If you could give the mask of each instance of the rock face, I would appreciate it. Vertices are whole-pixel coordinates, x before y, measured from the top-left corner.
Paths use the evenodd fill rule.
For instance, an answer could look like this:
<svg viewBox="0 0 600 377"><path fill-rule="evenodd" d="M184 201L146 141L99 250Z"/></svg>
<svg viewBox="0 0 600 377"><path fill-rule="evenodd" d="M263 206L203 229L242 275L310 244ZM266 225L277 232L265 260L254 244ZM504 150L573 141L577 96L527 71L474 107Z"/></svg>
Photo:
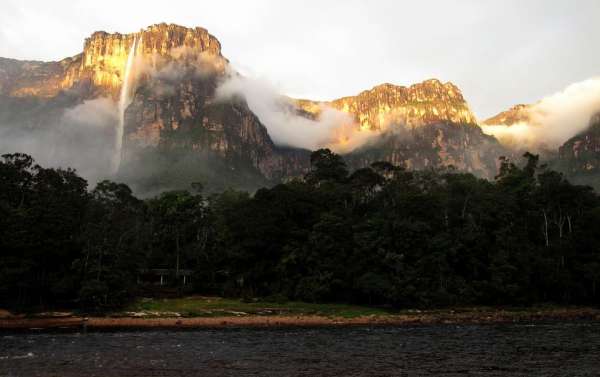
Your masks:
<svg viewBox="0 0 600 377"><path fill-rule="evenodd" d="M154 192L161 189L186 187L190 182L201 181L216 190L230 186L251 189L302 174L309 169L309 151L275 146L265 126L241 99L218 100L215 91L226 76L235 75L222 55L220 42L204 29L158 24L131 34L96 32L86 39L82 53L58 62L35 62L0 59L0 127L8 124L21 130L48 127L48 123L59 124L64 114L92 99L106 98L117 110L126 76L131 92L123 108L124 128L122 161L117 179L125 180L140 192ZM496 159L503 151L494 138L483 134L459 89L451 83L428 80L408 87L383 84L354 96L327 102L293 100L297 113L308 118L318 118L324 107L330 107L351 115L360 129L374 131L381 134L377 140L345 156L351 167L365 166L376 160L386 160L415 169L450 165L488 178L496 173ZM110 150L114 139L108 138L104 142ZM129 57L132 63L127 71Z"/></svg>
<svg viewBox="0 0 600 377"><path fill-rule="evenodd" d="M186 51L192 51L198 56L203 53L209 56L221 57L220 42L203 28L186 28L178 25L158 24L149 27L137 33L128 34L96 32L84 41L83 53L55 62L20 61L0 58L0 93L12 97L23 97L32 96L50 98L55 96L63 90L77 88L85 90L79 94L89 98L108 94L117 96L123 82L127 58L131 47L135 40L139 38L137 53L149 59L157 69L171 61L187 58Z"/></svg>
<svg viewBox="0 0 600 377"><path fill-rule="evenodd" d="M140 84L131 104L127 109L125 117L126 130L125 151L125 160L137 160L140 151L156 150L168 155L173 150L184 151L195 156L208 154L228 162L229 166L235 170L251 171L267 181L301 173L308 169L308 152L302 153L307 161L300 165L297 160L289 158L292 154L274 145L266 129L259 120L248 108L245 102L237 100L225 102L215 101L216 76L201 76L194 70L184 71L175 79L170 78L166 80L158 77Z"/></svg>
<svg viewBox="0 0 600 377"><path fill-rule="evenodd" d="M593 185L596 189L600 189L600 113L598 113L591 118L589 126L587 130L570 139L559 148L559 167L568 177L577 182Z"/></svg>
<svg viewBox="0 0 600 377"><path fill-rule="evenodd" d="M527 104L518 104L509 109L494 116L488 119L483 122L484 125L501 125L510 126L519 123L523 123L530 124L532 119L530 111L532 106Z"/></svg>
<svg viewBox="0 0 600 377"><path fill-rule="evenodd" d="M222 174L245 176L245 181L253 181L246 188L262 185L285 176L300 174L308 168L307 163L300 164L274 145L266 129L242 100L216 101L216 89L227 73L227 61L222 57L219 42L202 28L188 29L173 25L156 25L135 35L139 40L136 50L136 89L131 103L125 112L125 164L146 163L138 156L147 156L148 150L168 156L173 151L182 152L185 160L196 159L224 162ZM98 74L100 84L105 81L102 74ZM214 172L204 169L206 175ZM109 88L113 81L107 80ZM200 167L207 166L197 161ZM240 182L236 186L245 186ZM174 163L179 166L180 160ZM205 176L198 179L206 180Z"/></svg>
<svg viewBox="0 0 600 377"><path fill-rule="evenodd" d="M318 102L307 100L298 100L297 103L301 109L309 113L317 115L323 106L329 106L354 116L361 129L384 130L391 124L401 124L412 128L434 124L445 123L477 125L477 120L470 110L459 89L453 84L448 82L443 84L437 79L432 79L408 87L385 84L379 85L369 90L364 91L355 96L345 97L328 102Z"/></svg>
<svg viewBox="0 0 600 377"><path fill-rule="evenodd" d="M460 124L437 123L404 131L403 133L393 132L383 134L381 140L375 145L357 150L346 156L352 167L357 168L364 167L375 161L386 161L415 170L421 169L445 167L452 167L458 170L472 173L480 177L491 179L496 175L498 167L498 157L507 154L506 150L501 146L493 136L486 135L476 126Z"/></svg>
<svg viewBox="0 0 600 377"><path fill-rule="evenodd" d="M112 98L116 110L126 73L127 62L130 52L135 55L131 74L134 85L132 99L125 112L125 126L123 160L119 176L142 191L150 191L169 186L171 182L220 181L214 188L223 189L230 185L251 189L285 177L300 174L308 169L308 152L275 147L265 127L242 100L215 102L215 90L227 71L227 60L222 56L220 42L203 28L187 28L176 25L158 24L131 34L96 32L86 39L82 54L57 62L24 62L8 59L0 59L0 123L20 128L41 128L60 123L64 112L86 100L102 97Z"/></svg>
<svg viewBox="0 0 600 377"><path fill-rule="evenodd" d="M497 158L506 153L494 138L483 134L474 115L470 110L460 90L453 83L442 83L438 80L432 79L408 87L386 84L380 85L354 96L346 97L327 102L317 102L306 100L296 100L302 111L315 117L326 107L331 107L351 115L362 130L373 130L381 132L381 138L347 155L346 159L353 168L364 167L377 160L384 160L413 169L452 166L460 170L469 172L492 179L497 170Z"/></svg>
<svg viewBox="0 0 600 377"><path fill-rule="evenodd" d="M33 96L47 98L55 96L62 90L72 86L72 82L68 77L68 73L77 66L80 61L80 55L72 58L67 58L58 62L21 61L10 59L0 58L0 94L13 97L22 97Z"/></svg>
<svg viewBox="0 0 600 377"><path fill-rule="evenodd" d="M220 42L203 28L187 28L176 25L158 24L136 33L123 35L118 33L110 34L103 32L97 32L86 38L79 77L84 77L91 81L94 86L106 88L114 92L119 90L123 82L124 71L131 46L139 38L135 54L143 59L145 64L150 64L152 69L160 69L170 63L187 60L191 58L198 59L202 56L209 58L222 59Z"/></svg>

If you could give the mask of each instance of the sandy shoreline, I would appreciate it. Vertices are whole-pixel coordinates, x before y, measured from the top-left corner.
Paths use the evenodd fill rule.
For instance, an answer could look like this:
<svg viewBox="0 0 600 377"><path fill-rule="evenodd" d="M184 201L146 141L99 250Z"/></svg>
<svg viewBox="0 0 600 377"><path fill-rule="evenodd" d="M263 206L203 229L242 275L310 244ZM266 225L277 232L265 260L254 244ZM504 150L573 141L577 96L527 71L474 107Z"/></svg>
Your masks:
<svg viewBox="0 0 600 377"><path fill-rule="evenodd" d="M77 316L55 317L12 317L0 319L0 330L34 330L67 329L84 329L84 323L87 330L152 329L164 328L169 329L216 328L237 327L324 327L347 326L398 326L436 324L465 324L519 322L538 322L558 320L587 320L600 321L600 309L587 308L565 309L557 309L522 311L492 310L488 311L424 312L409 314L366 316L353 318L314 316L310 315L294 316L279 315L267 316L252 315L247 316L198 317L186 318L166 318L162 317L146 318L124 317L92 317L86 318Z"/></svg>

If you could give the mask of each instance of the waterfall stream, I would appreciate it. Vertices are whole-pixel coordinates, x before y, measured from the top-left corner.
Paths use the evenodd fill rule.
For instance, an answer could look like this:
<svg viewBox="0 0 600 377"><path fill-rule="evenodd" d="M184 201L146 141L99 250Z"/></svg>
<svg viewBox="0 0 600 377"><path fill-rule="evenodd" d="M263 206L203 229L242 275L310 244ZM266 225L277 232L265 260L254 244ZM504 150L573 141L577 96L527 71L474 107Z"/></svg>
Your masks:
<svg viewBox="0 0 600 377"><path fill-rule="evenodd" d="M127 59L123 81L121 88L118 105L118 120L116 132L114 154L112 162L112 173L116 174L120 167L122 156L122 151L124 131L125 111L128 106L131 102L131 96L132 92L131 88L132 80L131 76L133 65L138 43L138 36L136 35L129 51Z"/></svg>

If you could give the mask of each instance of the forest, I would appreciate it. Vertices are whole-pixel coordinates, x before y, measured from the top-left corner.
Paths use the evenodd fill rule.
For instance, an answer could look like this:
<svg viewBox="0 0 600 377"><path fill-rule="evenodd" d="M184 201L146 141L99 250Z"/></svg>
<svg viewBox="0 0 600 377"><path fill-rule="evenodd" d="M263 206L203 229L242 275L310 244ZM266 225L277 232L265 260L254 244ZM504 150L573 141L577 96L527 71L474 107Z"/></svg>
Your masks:
<svg viewBox="0 0 600 377"><path fill-rule="evenodd" d="M405 308L425 308L470 305L527 305L541 303L597 305L600 301L600 196L590 187L570 184L562 175L541 164L537 155L527 153L517 162L503 157L495 180L489 181L450 168L412 171L382 161L350 173L342 157L324 148L311 154L311 169L306 175L251 194L231 189L212 194L204 193L201 183L192 183L188 191L168 191L148 199L138 199L127 185L105 180L92 187L72 169L43 168L26 154L7 154L0 159L0 305L9 308L70 307L101 311L123 306L135 298L163 288L139 281L140 273L154 269L168 269L175 277L169 286L181 294L214 295L244 299L265 298L311 302L342 302ZM190 284L184 285L176 278L182 270L192 271Z"/></svg>

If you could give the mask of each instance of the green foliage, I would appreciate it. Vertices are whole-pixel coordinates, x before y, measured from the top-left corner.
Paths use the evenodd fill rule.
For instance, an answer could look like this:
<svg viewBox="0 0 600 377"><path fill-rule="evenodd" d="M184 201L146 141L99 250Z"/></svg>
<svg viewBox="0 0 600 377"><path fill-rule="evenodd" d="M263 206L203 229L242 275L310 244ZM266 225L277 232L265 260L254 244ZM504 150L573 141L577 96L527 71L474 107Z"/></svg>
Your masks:
<svg viewBox="0 0 600 377"><path fill-rule="evenodd" d="M3 155L0 164L0 207L3 215L0 225L0 297L11 300L17 304L33 303L42 304L49 298L57 302L67 297L73 283L69 273L70 263L80 250L78 236L88 200L87 183L72 170L46 169L34 164L32 157L21 154Z"/></svg>
<svg viewBox="0 0 600 377"><path fill-rule="evenodd" d="M258 315L262 316L285 315L299 316L306 315L313 315L351 318L365 316L385 315L391 312L385 308L360 306L347 304L320 304L291 301L287 301L283 296L270 296L260 300L252 300L248 301L232 298L210 297L191 297L172 299L141 299L133 301L125 309L129 311L141 312L150 315L161 315L168 316L173 313L178 313L186 317L207 317L230 316Z"/></svg>
<svg viewBox="0 0 600 377"><path fill-rule="evenodd" d="M319 149L311 154L310 158L311 166L311 171L307 177L307 181L316 184L329 181L332 182L342 182L347 177L348 173L346 165L341 156L335 154L328 149Z"/></svg>
<svg viewBox="0 0 600 377"><path fill-rule="evenodd" d="M151 254L149 255L150 263L149 267L156 268L169 268L174 269L176 274L195 260L202 257L207 250L207 243L209 239L208 213L204 199L201 194L192 194L187 191L169 191L161 194L157 197L147 201L147 218L152 236ZM200 185L194 184L195 188L199 189Z"/></svg>
<svg viewBox="0 0 600 377"><path fill-rule="evenodd" d="M590 187L573 185L560 174L539 165L538 156L526 154L523 166L503 158L495 182L451 170L408 171L382 161L349 174L342 158L328 150L318 150L311 155L312 168L305 178L259 190L254 194L230 190L204 197L201 184L194 183L191 191L168 191L146 201L138 200L126 185L103 180L89 193L85 182L71 170L47 169L35 165L31 157L20 154L3 156L0 166L0 304L23 306L71 303L90 309L103 309L128 304L137 293L140 271L158 268L172 270L175 277L181 269L194 271L192 289L198 293L245 298L251 307L258 296L269 302L345 302L402 307L431 307L465 305L530 304L542 302L599 304L600 292L600 199ZM173 281L170 286L181 288L181 281ZM203 308L189 308L194 314Z"/></svg>
<svg viewBox="0 0 600 377"><path fill-rule="evenodd" d="M144 212L143 202L134 197L128 186L108 181L101 181L91 193L87 208L82 235L82 251L80 256L74 260L72 266L80 278L79 300L87 308L94 308L109 307L122 304L131 296L131 291L135 283L135 277L140 266L141 252L145 247L143 216Z"/></svg>

